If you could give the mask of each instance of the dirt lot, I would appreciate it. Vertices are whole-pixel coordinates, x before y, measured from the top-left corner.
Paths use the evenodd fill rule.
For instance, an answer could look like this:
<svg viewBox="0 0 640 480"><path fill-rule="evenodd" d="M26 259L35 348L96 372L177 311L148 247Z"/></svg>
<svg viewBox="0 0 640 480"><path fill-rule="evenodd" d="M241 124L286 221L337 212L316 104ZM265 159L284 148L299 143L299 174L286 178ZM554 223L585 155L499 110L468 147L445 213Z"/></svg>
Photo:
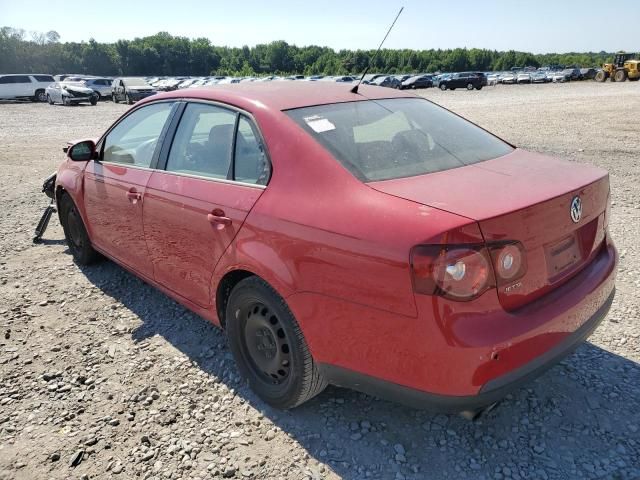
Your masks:
<svg viewBox="0 0 640 480"><path fill-rule="evenodd" d="M610 314L590 340L572 356L526 388L517 391L479 422L470 423L456 416L433 415L333 387L295 411L281 412L267 407L241 383L222 333L109 261L85 269L75 266L64 244L62 231L55 217L43 245L31 245L32 231L47 201L40 192L41 180L55 169L62 158L61 148L68 139L96 136L127 108L107 102L94 107L54 107L44 104L0 104L0 331L0 479L209 478L415 479L432 478L536 479L599 478L627 479L640 478L640 297L640 193L639 140L640 84L610 84L580 83L567 85L499 86L478 92L429 90L424 94L522 147L601 166L611 171L614 206L611 230L621 253L617 296Z"/></svg>

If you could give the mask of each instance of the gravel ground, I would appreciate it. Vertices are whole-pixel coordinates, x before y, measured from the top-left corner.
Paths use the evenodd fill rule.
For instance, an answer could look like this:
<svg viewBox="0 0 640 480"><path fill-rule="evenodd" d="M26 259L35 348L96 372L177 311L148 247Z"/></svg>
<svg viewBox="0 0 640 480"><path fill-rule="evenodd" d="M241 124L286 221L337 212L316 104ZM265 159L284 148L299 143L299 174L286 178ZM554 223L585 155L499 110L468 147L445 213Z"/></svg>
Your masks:
<svg viewBox="0 0 640 480"><path fill-rule="evenodd" d="M54 170L62 159L61 148L68 139L97 136L127 107L106 102L94 107L52 107L45 104L0 104L0 298L0 479L208 478L415 479L431 478L518 479L640 478L640 357L638 295L640 284L640 169L638 165L640 84L579 83L566 85L500 86L476 92L428 90L423 94L521 146L608 168L611 173L614 205L611 229L621 254L617 296L609 316L584 347L536 381L511 395L496 409L474 424L456 416L435 415L332 387L306 405L289 412L275 411L263 403L240 381L222 333L109 261L87 268L76 267L64 244L62 231L55 217L42 245L31 245L32 231L47 201L39 191L43 178Z"/></svg>

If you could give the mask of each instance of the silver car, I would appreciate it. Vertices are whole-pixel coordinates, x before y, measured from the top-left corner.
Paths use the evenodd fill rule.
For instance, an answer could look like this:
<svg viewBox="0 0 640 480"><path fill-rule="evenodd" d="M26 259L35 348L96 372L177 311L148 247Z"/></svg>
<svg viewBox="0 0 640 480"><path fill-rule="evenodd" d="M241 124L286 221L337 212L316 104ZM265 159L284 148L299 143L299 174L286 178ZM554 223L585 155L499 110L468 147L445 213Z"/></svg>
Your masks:
<svg viewBox="0 0 640 480"><path fill-rule="evenodd" d="M98 78L88 77L81 80L81 81L86 87L91 89L98 94L98 99L106 98L111 97L112 93L112 84L113 80L108 78Z"/></svg>
<svg viewBox="0 0 640 480"><path fill-rule="evenodd" d="M98 94L91 89L84 86L78 82L69 83L63 82L55 82L48 85L45 91L46 95L46 99L50 105L54 105L56 103L60 103L67 106L84 102L89 103L94 106L98 103Z"/></svg>

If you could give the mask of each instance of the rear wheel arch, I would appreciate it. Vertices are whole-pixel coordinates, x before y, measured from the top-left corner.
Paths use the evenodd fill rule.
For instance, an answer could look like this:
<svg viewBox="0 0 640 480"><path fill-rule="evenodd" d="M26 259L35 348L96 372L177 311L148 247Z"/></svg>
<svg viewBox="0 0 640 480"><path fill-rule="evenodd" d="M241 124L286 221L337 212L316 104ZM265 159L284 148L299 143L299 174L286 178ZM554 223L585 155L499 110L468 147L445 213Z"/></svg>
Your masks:
<svg viewBox="0 0 640 480"><path fill-rule="evenodd" d="M233 289L238 283L246 278L257 275L250 271L242 269L235 269L224 274L217 286L215 300L216 310L221 328L225 330L225 313L229 298Z"/></svg>

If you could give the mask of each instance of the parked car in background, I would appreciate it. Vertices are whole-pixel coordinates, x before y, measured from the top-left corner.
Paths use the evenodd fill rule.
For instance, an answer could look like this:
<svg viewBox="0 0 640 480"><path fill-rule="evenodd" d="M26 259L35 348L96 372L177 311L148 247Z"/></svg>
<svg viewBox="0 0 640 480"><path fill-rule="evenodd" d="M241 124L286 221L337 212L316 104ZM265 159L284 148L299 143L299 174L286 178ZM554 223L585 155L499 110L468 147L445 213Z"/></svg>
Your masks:
<svg viewBox="0 0 640 480"><path fill-rule="evenodd" d="M608 171L522 150L425 99L401 91L362 86L357 94L336 83L293 82L286 87L272 83L173 92L145 99L120 118L97 139L72 143L56 177L54 197L70 254L82 266L100 258L98 251L222 329L240 373L260 399L278 408L293 408L319 394L330 383L444 412L466 411L472 417L538 376L574 351L602 323L614 299L618 257L610 231L610 186ZM194 357L199 347L209 352L211 345L192 345ZM594 385L574 386L586 395ZM177 317L175 329L187 328ZM82 268L91 277L98 271Z"/></svg>
<svg viewBox="0 0 640 480"><path fill-rule="evenodd" d="M530 73L526 72L521 72L517 74L516 81L519 84L530 83L532 82L532 78Z"/></svg>
<svg viewBox="0 0 640 480"><path fill-rule="evenodd" d="M439 88L440 84L441 81L446 80L450 78L452 74L448 73L443 73L445 74L440 74L433 77L432 82L434 87Z"/></svg>
<svg viewBox="0 0 640 480"><path fill-rule="evenodd" d="M506 73L501 74L499 78L500 78L500 83L505 84L515 84L517 80L517 78L515 74L511 72L504 72Z"/></svg>
<svg viewBox="0 0 640 480"><path fill-rule="evenodd" d="M401 84L399 80L394 76L380 76L369 82L369 85L384 87L393 88L399 88Z"/></svg>
<svg viewBox="0 0 640 480"><path fill-rule="evenodd" d="M546 72L542 71L537 71L530 74L531 76L531 83L545 83L549 82L549 80Z"/></svg>
<svg viewBox="0 0 640 480"><path fill-rule="evenodd" d="M335 77L334 77L333 81L337 82L341 82L348 83L353 82L358 79L352 76L337 76Z"/></svg>
<svg viewBox="0 0 640 480"><path fill-rule="evenodd" d="M155 89L146 83L144 79L137 77L124 77L122 78L117 78L113 81L112 88L112 98L115 104L122 101L128 104L132 104L144 98L157 93Z"/></svg>
<svg viewBox="0 0 640 480"><path fill-rule="evenodd" d="M494 86L498 84L499 82L499 74L495 73L489 73L491 74L487 74L487 85L490 86Z"/></svg>
<svg viewBox="0 0 640 480"><path fill-rule="evenodd" d="M582 75L580 69L576 68L568 68L562 71L562 72L568 80L576 81L577 80L582 80Z"/></svg>
<svg viewBox="0 0 640 480"><path fill-rule="evenodd" d="M570 79L564 71L556 71L554 72L550 72L548 76L552 82L557 83L562 83L566 82Z"/></svg>
<svg viewBox="0 0 640 480"><path fill-rule="evenodd" d="M487 78L483 73L477 72L462 72L453 74L447 79L441 80L439 83L439 88L444 91L447 90L454 90L458 88L465 88L468 90L480 90L487 85Z"/></svg>
<svg viewBox="0 0 640 480"><path fill-rule="evenodd" d="M0 99L28 99L34 101L46 101L46 90L47 86L55 81L52 75L38 74L4 74L0 76Z"/></svg>
<svg viewBox="0 0 640 480"><path fill-rule="evenodd" d="M423 74L409 77L402 82L399 88L402 89L411 89L428 88L433 87L433 75Z"/></svg>
<svg viewBox="0 0 640 480"><path fill-rule="evenodd" d="M98 96L98 100L104 98L111 97L112 93L112 84L113 80L109 78L102 77L85 77L79 81L88 88L92 89Z"/></svg>
<svg viewBox="0 0 640 480"><path fill-rule="evenodd" d="M79 82L53 82L45 88L46 99L51 106L57 103L67 106L82 103L89 103L95 107L99 99L99 94Z"/></svg>
<svg viewBox="0 0 640 480"><path fill-rule="evenodd" d="M595 79L597 72L597 70L593 68L581 68L580 70L580 74L583 80L591 80Z"/></svg>

